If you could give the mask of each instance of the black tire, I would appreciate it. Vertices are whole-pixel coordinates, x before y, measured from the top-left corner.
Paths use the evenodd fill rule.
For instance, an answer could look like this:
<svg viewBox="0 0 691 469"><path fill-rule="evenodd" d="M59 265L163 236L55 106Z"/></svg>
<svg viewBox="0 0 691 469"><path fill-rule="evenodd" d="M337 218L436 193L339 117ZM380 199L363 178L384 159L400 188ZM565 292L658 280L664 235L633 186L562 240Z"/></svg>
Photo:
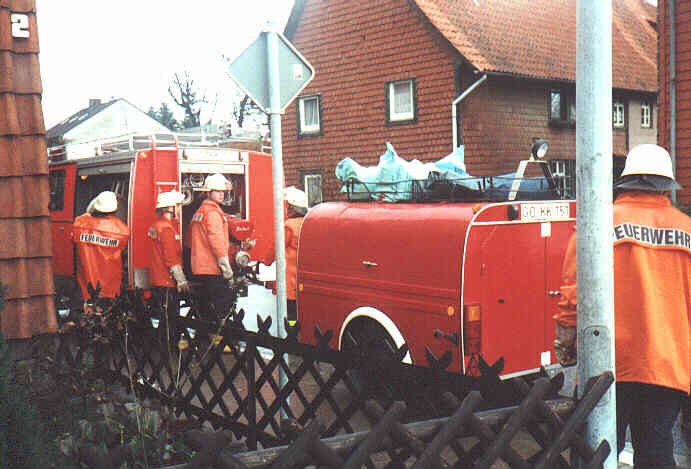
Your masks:
<svg viewBox="0 0 691 469"><path fill-rule="evenodd" d="M393 391L389 383L381 377L386 375L385 371L395 359L397 348L393 339L383 327L375 321L366 319L357 319L346 328L340 350L353 353L360 357L361 366L348 371L349 376L359 391L379 396L393 397Z"/></svg>

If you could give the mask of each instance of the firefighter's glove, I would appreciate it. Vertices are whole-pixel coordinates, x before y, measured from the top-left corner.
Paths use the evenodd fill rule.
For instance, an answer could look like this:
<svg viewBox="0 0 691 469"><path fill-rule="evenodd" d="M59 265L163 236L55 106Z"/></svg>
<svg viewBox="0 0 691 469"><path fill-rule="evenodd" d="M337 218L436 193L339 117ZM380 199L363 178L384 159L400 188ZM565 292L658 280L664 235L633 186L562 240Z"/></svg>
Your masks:
<svg viewBox="0 0 691 469"><path fill-rule="evenodd" d="M556 324L556 338L554 341L555 354L559 362L563 366L571 366L577 364L576 337L576 326L564 326L558 322Z"/></svg>
<svg viewBox="0 0 691 469"><path fill-rule="evenodd" d="M185 295L190 294L190 286L187 280L182 267L179 263L170 267L171 273L176 283L178 293Z"/></svg>
<svg viewBox="0 0 691 469"><path fill-rule="evenodd" d="M229 280L233 278L233 272L229 260L229 256L224 256L226 257L221 257L217 259L218 265L220 269L224 279Z"/></svg>

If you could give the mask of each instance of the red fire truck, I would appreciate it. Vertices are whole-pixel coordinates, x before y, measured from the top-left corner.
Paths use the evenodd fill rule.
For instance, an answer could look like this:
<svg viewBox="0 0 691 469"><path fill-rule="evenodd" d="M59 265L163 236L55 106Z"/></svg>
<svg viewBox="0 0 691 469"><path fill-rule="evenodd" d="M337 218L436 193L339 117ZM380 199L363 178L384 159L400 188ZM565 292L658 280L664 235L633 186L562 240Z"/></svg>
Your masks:
<svg viewBox="0 0 691 469"><path fill-rule="evenodd" d="M74 297L77 293L75 278L76 262L71 236L72 223L75 217L84 213L89 202L103 190L114 191L119 199L118 217L131 228L131 237L125 258L127 283L130 287L149 288L148 269L151 258L151 245L146 233L154 220L154 208L158 193L176 189L186 195L180 219L184 246L185 230L194 212L201 203L203 181L208 174L221 173L232 181L234 189L223 204L223 208L227 213L252 222L256 244L250 254L254 260L264 260L274 243L273 224L271 156L258 151L244 151L193 143L182 143L174 136L158 135L154 136L137 136L95 143L89 154L71 154L63 148L49 149L51 198L50 212L54 253L53 264L58 296Z"/></svg>
<svg viewBox="0 0 691 469"><path fill-rule="evenodd" d="M489 201L475 193L475 200L458 201L386 203L370 202L343 202L327 203L314 207L305 218L299 242L297 285L299 317L302 341L314 342L315 325L322 331L334 330L331 346L342 349L361 347L366 354L389 353L405 344L410 348L403 362L426 366L426 347L438 358L450 351L453 358L450 371L469 373L479 354L490 364L504 357L503 378L532 373L556 363L552 345L555 334L553 315L560 295L561 271L566 244L574 230L576 209L574 200L561 199L545 161L533 161L544 169L553 200L526 200L511 193L501 201ZM519 171L519 182L525 168L524 161Z"/></svg>

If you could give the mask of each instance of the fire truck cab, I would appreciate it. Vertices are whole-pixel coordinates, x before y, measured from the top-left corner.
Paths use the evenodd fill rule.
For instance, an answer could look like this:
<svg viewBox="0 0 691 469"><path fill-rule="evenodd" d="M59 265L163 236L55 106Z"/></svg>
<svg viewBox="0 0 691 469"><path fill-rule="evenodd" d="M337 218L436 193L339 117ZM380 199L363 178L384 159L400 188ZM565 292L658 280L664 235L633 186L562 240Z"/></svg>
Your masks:
<svg viewBox="0 0 691 469"><path fill-rule="evenodd" d="M147 233L154 220L154 211L157 194L172 190L181 191L185 197L179 220L184 245L185 231L194 212L203 201L202 188L205 177L210 174L223 173L233 184L233 190L223 204L223 210L229 214L248 221L254 226L256 243L250 254L253 260L261 261L266 258L274 242L273 228L271 162L270 155L257 151L243 151L198 144L182 144L173 136L158 135L154 136L137 136L97 143L91 155L70 155L61 148L49 150L50 166L50 214L54 252L53 263L57 294L68 297L75 297L80 294L76 282L76 259L70 233L74 219L85 212L90 201L103 190L111 190L118 196L118 210L116 214L132 231L125 258L125 282L128 287L149 288L148 270L151 260L151 245ZM189 273L189 263L185 270Z"/></svg>
<svg viewBox="0 0 691 469"><path fill-rule="evenodd" d="M331 345L336 348L367 347L366 354L386 353L407 344L409 351L402 361L426 367L426 348L438 358L449 352L453 355L449 371L470 374L479 354L490 364L504 357L503 378L536 372L557 362L552 345L555 334L554 314L558 302L564 251L574 230L576 209L574 200L561 200L555 191L556 200L453 201L384 203L378 202L338 202L321 204L310 210L303 223L299 243L297 284L298 288L298 318L302 326L302 340L314 343L315 325L322 331L333 330Z"/></svg>

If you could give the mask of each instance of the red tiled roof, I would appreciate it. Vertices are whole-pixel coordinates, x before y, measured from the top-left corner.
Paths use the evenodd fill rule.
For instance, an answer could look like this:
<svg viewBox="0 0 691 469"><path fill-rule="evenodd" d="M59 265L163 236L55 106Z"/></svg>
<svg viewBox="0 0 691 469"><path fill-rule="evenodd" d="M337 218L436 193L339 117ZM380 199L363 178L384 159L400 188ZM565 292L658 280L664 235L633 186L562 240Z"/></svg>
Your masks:
<svg viewBox="0 0 691 469"><path fill-rule="evenodd" d="M576 81L576 0L414 0L422 12L459 53L481 71L506 73L535 78ZM657 33L648 22L651 11L638 0L613 0L613 85L616 88L657 92Z"/></svg>
<svg viewBox="0 0 691 469"><path fill-rule="evenodd" d="M10 25L10 13L23 13L29 16L29 38L13 38L10 28L0 27L0 283L7 285L6 305L0 316L0 323L3 334L10 338L28 338L35 335L55 331L56 325L53 298L53 281L51 264L52 246L48 208L49 196L48 169L45 141L45 131L41 103L41 84L38 54L39 50L35 6L35 0L0 0L0 24Z"/></svg>

